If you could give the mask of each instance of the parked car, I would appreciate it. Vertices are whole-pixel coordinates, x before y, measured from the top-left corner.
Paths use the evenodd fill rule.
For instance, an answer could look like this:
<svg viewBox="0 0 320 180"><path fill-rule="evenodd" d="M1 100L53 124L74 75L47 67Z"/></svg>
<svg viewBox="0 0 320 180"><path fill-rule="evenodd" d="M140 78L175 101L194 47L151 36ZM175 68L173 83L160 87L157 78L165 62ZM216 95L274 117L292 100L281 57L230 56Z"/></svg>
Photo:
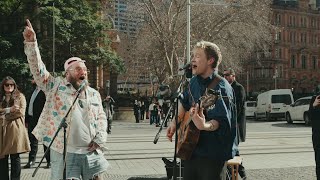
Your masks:
<svg viewBox="0 0 320 180"><path fill-rule="evenodd" d="M285 118L286 116L287 108L294 102L292 93L291 89L276 89L274 90L270 90L265 92L258 95L257 100L257 105L255 115L255 119L257 120L260 118L264 118L268 120L272 118L276 119L279 118Z"/></svg>
<svg viewBox="0 0 320 180"><path fill-rule="evenodd" d="M257 105L256 101L246 101L244 107L245 105L245 114L246 118L253 118L255 116L256 106Z"/></svg>
<svg viewBox="0 0 320 180"><path fill-rule="evenodd" d="M309 106L312 96L307 96L309 97L304 97L297 100L292 104L291 104L286 113L286 119L287 123L291 124L294 121L304 121L306 125L310 125L311 123L308 112Z"/></svg>

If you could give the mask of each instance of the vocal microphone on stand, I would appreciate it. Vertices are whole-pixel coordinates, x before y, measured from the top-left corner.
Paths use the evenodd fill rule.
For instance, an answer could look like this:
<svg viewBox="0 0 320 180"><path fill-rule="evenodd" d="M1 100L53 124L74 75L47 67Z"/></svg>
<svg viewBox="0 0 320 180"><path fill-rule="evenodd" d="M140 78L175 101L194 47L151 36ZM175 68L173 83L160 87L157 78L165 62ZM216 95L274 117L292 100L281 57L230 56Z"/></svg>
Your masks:
<svg viewBox="0 0 320 180"><path fill-rule="evenodd" d="M87 83L87 80L84 79L75 93L76 94L80 93L84 88Z"/></svg>
<svg viewBox="0 0 320 180"><path fill-rule="evenodd" d="M191 63L189 63L185 64L182 68L179 68L179 71L191 69Z"/></svg>

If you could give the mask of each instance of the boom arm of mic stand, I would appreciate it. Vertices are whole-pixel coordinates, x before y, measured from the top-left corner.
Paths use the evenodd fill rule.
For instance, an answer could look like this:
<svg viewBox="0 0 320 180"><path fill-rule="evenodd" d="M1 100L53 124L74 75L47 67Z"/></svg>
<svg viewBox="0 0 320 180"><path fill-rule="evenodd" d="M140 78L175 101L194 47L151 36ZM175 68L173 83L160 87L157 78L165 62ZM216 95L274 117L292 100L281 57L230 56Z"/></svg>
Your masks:
<svg viewBox="0 0 320 180"><path fill-rule="evenodd" d="M174 103L171 103L170 107L167 114L166 115L165 119L162 123L158 132L155 137L154 141L153 142L155 145L157 143L160 136L160 134L164 125L168 120L169 115L169 111L170 113L172 109Z"/></svg>
<svg viewBox="0 0 320 180"><path fill-rule="evenodd" d="M42 158L37 167L34 171L32 175L32 177L36 177L35 176L39 168L45 157L48 153L55 139L59 132L62 128L63 126L64 130L64 148L63 155L64 161L65 163L66 151L66 131L65 131L67 127L66 119L71 111L71 110L79 96L81 91L80 90L77 94L77 95L69 109L67 113L60 123L57 130L54 135ZM63 179L66 180L66 166L64 166L64 170Z"/></svg>

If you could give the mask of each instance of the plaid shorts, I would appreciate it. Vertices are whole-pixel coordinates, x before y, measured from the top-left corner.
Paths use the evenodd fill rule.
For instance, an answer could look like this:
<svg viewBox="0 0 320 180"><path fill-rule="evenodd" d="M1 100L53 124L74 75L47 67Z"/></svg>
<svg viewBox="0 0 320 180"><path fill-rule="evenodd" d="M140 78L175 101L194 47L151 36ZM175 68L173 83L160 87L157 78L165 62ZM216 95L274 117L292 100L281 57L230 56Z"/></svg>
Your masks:
<svg viewBox="0 0 320 180"><path fill-rule="evenodd" d="M95 151L86 154L82 154L68 153L67 151L66 160L66 175L67 179L79 179L87 180L91 179L107 170L107 168L109 165L108 161L105 158L103 154L99 154ZM63 161L63 154L61 154L53 150L50 151L51 161L51 178L52 180L56 180L63 179L63 168L64 170Z"/></svg>

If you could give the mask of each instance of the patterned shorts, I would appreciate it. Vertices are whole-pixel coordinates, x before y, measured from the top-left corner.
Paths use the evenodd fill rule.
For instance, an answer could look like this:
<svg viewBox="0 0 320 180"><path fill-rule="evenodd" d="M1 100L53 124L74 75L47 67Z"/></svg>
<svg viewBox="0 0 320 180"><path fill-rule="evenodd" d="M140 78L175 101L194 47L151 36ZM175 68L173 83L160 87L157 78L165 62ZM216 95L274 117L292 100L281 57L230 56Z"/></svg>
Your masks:
<svg viewBox="0 0 320 180"><path fill-rule="evenodd" d="M88 180L94 178L94 176L98 175L102 173L106 170L109 165L108 161L105 158L103 154L99 154L95 151L85 154L83 154L67 153L66 158L66 173L67 179L79 179ZM63 161L63 155L53 150L50 151L51 161L51 178L52 180L56 180L63 179L63 168L64 170Z"/></svg>

